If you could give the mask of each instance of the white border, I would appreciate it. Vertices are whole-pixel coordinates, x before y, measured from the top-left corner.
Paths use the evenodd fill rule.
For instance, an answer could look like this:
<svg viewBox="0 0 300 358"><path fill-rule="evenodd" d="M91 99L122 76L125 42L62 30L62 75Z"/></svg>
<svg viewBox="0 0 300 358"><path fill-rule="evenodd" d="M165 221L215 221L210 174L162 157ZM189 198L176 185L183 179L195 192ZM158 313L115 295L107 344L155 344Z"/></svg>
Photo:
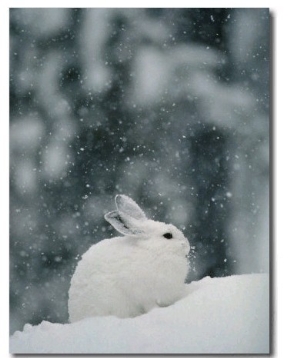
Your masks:
<svg viewBox="0 0 300 358"><path fill-rule="evenodd" d="M237 7L245 8L250 7L255 8L270 7L270 1L261 1L257 0L249 1L234 0L228 1L223 0L213 1L203 0L197 1L193 0L181 1L176 0L172 1L158 0L139 1L129 0L124 1L120 0L101 1L91 0L82 1L78 0L68 1L64 0L60 1L56 0L52 1L44 1L30 0L24 1L13 0L5 2L11 7L70 7L74 8L79 7L97 7L110 8L115 7L120 8L141 7L152 8L150 7L165 8L193 8L191 7L199 8L203 7L212 8L222 8Z"/></svg>
<svg viewBox="0 0 300 358"><path fill-rule="evenodd" d="M299 170L299 146L300 138L299 127L300 115L297 116L299 109L299 90L298 85L300 81L298 68L299 56L298 44L299 4L282 2L280 7L278 4L274 10L275 17L274 68L274 104L275 164L275 177L274 181L275 187L275 215L274 220L275 240L275 270L276 276L275 287L276 313L275 317L276 329L275 343L276 355L284 357L294 356L299 351L297 321L297 317L300 317L299 310L299 290L297 282L299 282L299 242L300 236L298 226L300 210L298 206L300 202L298 185L300 177Z"/></svg>
<svg viewBox="0 0 300 358"><path fill-rule="evenodd" d="M9 172L8 168L9 164L9 151L8 128L8 114L9 104L8 83L9 79L8 70L8 33L8 8L1 3L0 12L0 37L1 41L0 45L2 50L1 53L1 69L0 73L1 95L0 110L1 108L0 121L0 140L1 166L2 168L0 178L1 198L0 202L1 208L1 221L0 250L2 258L0 261L1 265L0 271L1 273L1 296L2 300L0 305L1 309L0 330L0 346L1 356L6 356L8 352L9 316L9 240L9 227L8 223L9 219L8 211L9 205Z"/></svg>

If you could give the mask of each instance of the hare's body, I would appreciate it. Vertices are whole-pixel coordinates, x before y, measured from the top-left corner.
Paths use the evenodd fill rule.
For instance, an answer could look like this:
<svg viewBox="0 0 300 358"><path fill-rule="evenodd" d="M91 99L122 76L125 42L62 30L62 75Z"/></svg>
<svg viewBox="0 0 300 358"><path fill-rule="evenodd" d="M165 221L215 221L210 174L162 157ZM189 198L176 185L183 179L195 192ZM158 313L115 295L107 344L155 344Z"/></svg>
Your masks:
<svg viewBox="0 0 300 358"><path fill-rule="evenodd" d="M188 270L188 262L186 256L189 251L188 241L178 229L172 225L137 217L137 212L131 213L130 220L126 215L126 207L123 212L122 228L114 221L116 217L119 221L122 211L110 213L105 217L121 232L126 231L126 236L106 239L92 246L82 257L72 278L69 294L69 315L71 323L86 317L114 315L122 318L140 315L158 306L168 306L180 298L184 289L184 283ZM124 196L118 196L120 200L132 200ZM127 233L129 229L132 234Z"/></svg>

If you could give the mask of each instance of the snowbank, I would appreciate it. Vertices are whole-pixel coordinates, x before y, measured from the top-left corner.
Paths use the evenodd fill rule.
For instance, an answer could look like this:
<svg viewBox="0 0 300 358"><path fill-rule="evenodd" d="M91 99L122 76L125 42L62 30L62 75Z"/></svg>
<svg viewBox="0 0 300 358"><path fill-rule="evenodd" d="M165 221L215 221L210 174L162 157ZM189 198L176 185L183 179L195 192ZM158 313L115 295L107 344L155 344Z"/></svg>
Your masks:
<svg viewBox="0 0 300 358"><path fill-rule="evenodd" d="M94 317L70 324L57 324L44 321L38 326L25 325L23 332L16 331L10 338L10 353L17 353L148 353L237 353L256 353L261 354L269 352L269 278L267 274L253 274L220 278L205 278L200 281L187 285L187 293L185 297L171 306L164 308L157 308L146 314L135 318L121 319L114 317Z"/></svg>

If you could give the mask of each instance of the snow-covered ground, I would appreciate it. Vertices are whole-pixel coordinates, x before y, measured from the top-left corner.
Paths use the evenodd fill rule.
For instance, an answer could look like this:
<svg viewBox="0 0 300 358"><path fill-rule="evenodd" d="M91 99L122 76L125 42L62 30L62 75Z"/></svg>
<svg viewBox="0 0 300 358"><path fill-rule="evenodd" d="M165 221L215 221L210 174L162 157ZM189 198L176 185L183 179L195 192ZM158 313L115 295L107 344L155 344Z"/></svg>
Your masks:
<svg viewBox="0 0 300 358"><path fill-rule="evenodd" d="M38 326L25 325L22 332L15 332L10 339L10 353L136 353L140 354L147 353L234 353L238 354L247 353L269 353L269 276L265 274L252 274L219 278L205 278L200 281L187 285L186 296L171 306L164 308L157 308L144 315L133 318L121 319L114 317L98 317L88 318L72 324L57 324L44 321Z"/></svg>

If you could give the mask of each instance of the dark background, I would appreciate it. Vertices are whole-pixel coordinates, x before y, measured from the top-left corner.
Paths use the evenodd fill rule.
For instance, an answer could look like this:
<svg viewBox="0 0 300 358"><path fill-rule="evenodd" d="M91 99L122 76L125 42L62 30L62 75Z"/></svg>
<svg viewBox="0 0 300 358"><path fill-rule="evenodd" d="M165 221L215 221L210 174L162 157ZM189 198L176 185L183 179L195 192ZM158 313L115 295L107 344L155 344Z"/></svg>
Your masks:
<svg viewBox="0 0 300 358"><path fill-rule="evenodd" d="M37 324L44 320L55 322L68 322L67 301L70 279L80 256L93 244L116 233L104 220L103 215L114 208L114 196L118 193L128 194L144 209L148 216L160 221L170 222L182 229L192 245L190 281L209 275L213 277L269 271L269 13L268 9L52 9L10 9L10 302L11 334L26 323Z"/></svg>

